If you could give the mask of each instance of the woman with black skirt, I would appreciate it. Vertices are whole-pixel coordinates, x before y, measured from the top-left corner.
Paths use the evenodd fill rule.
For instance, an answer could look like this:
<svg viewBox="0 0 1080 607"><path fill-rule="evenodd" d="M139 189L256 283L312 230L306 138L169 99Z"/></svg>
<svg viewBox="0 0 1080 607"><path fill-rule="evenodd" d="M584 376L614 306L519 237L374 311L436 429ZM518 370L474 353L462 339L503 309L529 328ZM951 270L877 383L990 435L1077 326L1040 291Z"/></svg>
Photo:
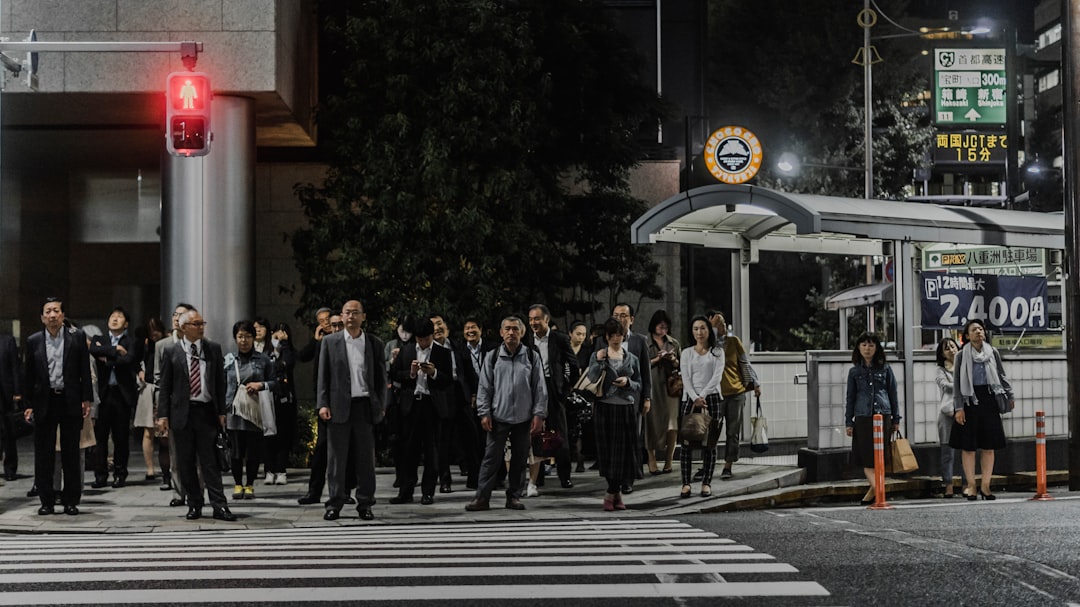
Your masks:
<svg viewBox="0 0 1080 607"><path fill-rule="evenodd" d="M861 503L866 506L875 500L875 482L873 432L873 416L880 413L883 417L884 444L885 454L889 453L890 436L899 429L900 417L895 376L886 362L884 350L878 336L864 332L858 339L852 353L852 365L847 380L845 419L847 437L852 437L851 464L862 468L870 486Z"/></svg>
<svg viewBox="0 0 1080 607"><path fill-rule="evenodd" d="M1000 414L1012 410L1015 404L1013 392L1006 378L999 353L986 340L985 326L981 320L972 319L964 327L965 346L956 354L954 368L954 425L950 438L950 446L962 450L962 465L967 485L963 492L969 501L981 496L984 500L993 500L997 497L991 493L991 481L995 460L995 450L1005 448L1006 440ZM981 450L981 485L977 490L975 484L975 458L977 450Z"/></svg>
<svg viewBox="0 0 1080 607"><path fill-rule="evenodd" d="M626 506L622 499L622 487L630 484L634 478L635 471L639 469L636 420L639 413L641 382L640 362L634 354L623 348L624 331L620 322L613 317L604 322L606 346L589 359L588 379L597 380L602 372L606 372L602 386L603 392L594 405L597 457L601 476L605 478L608 486L603 503L604 511L625 510ZM647 407L642 411L647 414Z"/></svg>

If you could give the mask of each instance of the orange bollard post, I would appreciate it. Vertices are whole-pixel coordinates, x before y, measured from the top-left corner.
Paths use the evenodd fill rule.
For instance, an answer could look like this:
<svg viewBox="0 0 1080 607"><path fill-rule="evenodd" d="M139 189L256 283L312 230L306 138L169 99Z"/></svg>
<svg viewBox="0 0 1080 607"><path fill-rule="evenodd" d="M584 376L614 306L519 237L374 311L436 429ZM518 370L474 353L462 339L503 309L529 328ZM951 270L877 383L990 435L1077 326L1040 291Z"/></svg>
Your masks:
<svg viewBox="0 0 1080 607"><path fill-rule="evenodd" d="M1053 500L1053 497L1049 495L1047 491L1046 468L1046 449L1045 426L1045 412L1040 410L1035 412L1036 420L1036 463L1037 485L1036 495L1030 499L1033 501L1044 501Z"/></svg>
<svg viewBox="0 0 1080 607"><path fill-rule="evenodd" d="M874 458L875 480L875 503L867 507L870 509L893 509L885 500L885 473L884 450L884 423L882 414L875 414L873 417L873 436Z"/></svg>

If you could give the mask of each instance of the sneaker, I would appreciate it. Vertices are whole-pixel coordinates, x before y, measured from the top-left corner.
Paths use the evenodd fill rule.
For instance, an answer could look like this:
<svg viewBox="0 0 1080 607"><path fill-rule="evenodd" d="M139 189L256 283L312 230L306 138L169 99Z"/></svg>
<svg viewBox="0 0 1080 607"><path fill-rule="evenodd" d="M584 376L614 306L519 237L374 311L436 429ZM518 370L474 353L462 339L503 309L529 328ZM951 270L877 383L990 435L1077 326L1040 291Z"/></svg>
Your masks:
<svg viewBox="0 0 1080 607"><path fill-rule="evenodd" d="M527 488L526 497L535 497L539 496L539 493L537 485L532 483L529 483Z"/></svg>
<svg viewBox="0 0 1080 607"><path fill-rule="evenodd" d="M243 487L243 499L254 499L255 497L253 486L249 485Z"/></svg>
<svg viewBox="0 0 1080 607"><path fill-rule="evenodd" d="M275 480L276 475L271 472L267 472L264 482L265 485L271 485L275 484Z"/></svg>
<svg viewBox="0 0 1080 607"><path fill-rule="evenodd" d="M731 479L733 476L731 468L724 467L722 471L720 477L721 475L721 479Z"/></svg>
<svg viewBox="0 0 1080 607"><path fill-rule="evenodd" d="M283 472L276 475L275 482L276 485L287 485L287 474Z"/></svg>
<svg viewBox="0 0 1080 607"><path fill-rule="evenodd" d="M232 499L239 500L243 499L243 494L244 490L243 486L239 485L235 485L234 490L232 495Z"/></svg>

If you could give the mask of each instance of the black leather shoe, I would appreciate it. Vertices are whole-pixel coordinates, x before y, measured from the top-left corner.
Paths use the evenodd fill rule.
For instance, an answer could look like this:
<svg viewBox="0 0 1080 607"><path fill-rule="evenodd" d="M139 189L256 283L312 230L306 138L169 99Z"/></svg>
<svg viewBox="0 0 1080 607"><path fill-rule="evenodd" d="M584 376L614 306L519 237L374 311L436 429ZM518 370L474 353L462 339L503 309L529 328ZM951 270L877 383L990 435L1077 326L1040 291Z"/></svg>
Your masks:
<svg viewBox="0 0 1080 607"><path fill-rule="evenodd" d="M303 496L297 500L298 504L303 505L308 505L318 503L320 500L320 496L309 493Z"/></svg>
<svg viewBox="0 0 1080 607"><path fill-rule="evenodd" d="M172 498L169 503L169 507L177 507L186 505L186 500L179 498Z"/></svg>
<svg viewBox="0 0 1080 607"><path fill-rule="evenodd" d="M163 483L159 486L159 490L163 491L167 491L172 489L171 477L168 475L163 475L162 482Z"/></svg>
<svg viewBox="0 0 1080 607"><path fill-rule="evenodd" d="M573 487L573 483L571 479L567 478L560 481L562 488L567 489L571 488Z"/></svg>
<svg viewBox="0 0 1080 607"><path fill-rule="evenodd" d="M621 487L621 493L624 494L628 494L633 493L634 489L632 485L625 485Z"/></svg>
<svg viewBox="0 0 1080 607"><path fill-rule="evenodd" d="M73 505L68 505L64 507L64 514L72 516L78 515L80 511L77 506Z"/></svg>
<svg viewBox="0 0 1080 607"><path fill-rule="evenodd" d="M126 486L126 478L120 477L121 478L116 478L112 484L112 488L121 488Z"/></svg>
<svg viewBox="0 0 1080 607"><path fill-rule="evenodd" d="M55 514L55 507L52 505L42 505L37 512L40 515L50 515Z"/></svg>
<svg viewBox="0 0 1080 607"><path fill-rule="evenodd" d="M4 474L4 480L9 482L14 481L18 479L18 474L13 472L9 472Z"/></svg>
<svg viewBox="0 0 1080 607"><path fill-rule="evenodd" d="M517 498L512 497L508 497L506 501L505 508L515 510L525 510L525 505Z"/></svg>
<svg viewBox="0 0 1080 607"><path fill-rule="evenodd" d="M186 517L187 520L195 520L200 519L202 515L201 508L197 507L189 507Z"/></svg>
<svg viewBox="0 0 1080 607"><path fill-rule="evenodd" d="M358 510L359 519L367 521L374 520L374 516L372 511L370 507L359 507Z"/></svg>
<svg viewBox="0 0 1080 607"><path fill-rule="evenodd" d="M91 484L91 488L97 489L107 487L108 483L107 479L99 478L94 480Z"/></svg>
<svg viewBox="0 0 1080 607"><path fill-rule="evenodd" d="M389 499L389 504L404 504L413 502L413 495L404 495L400 494Z"/></svg>
<svg viewBox="0 0 1080 607"><path fill-rule="evenodd" d="M344 503L351 505L356 505L356 499L350 496L346 498L346 502Z"/></svg>
<svg viewBox="0 0 1080 607"><path fill-rule="evenodd" d="M220 508L214 508L213 513L213 519L220 520L230 522L238 520L237 518L228 508L224 506Z"/></svg>
<svg viewBox="0 0 1080 607"><path fill-rule="evenodd" d="M324 514L323 519L329 521L333 521L338 519L340 515L340 509L331 508L326 510Z"/></svg>
<svg viewBox="0 0 1080 607"><path fill-rule="evenodd" d="M37 497L39 494L36 484L35 483L27 493L26 496L29 497Z"/></svg>
<svg viewBox="0 0 1080 607"><path fill-rule="evenodd" d="M430 505L434 504L434 499L432 495L423 495L420 501L421 505Z"/></svg>
<svg viewBox="0 0 1080 607"><path fill-rule="evenodd" d="M450 483L443 483L440 487L440 493L451 493L452 491L452 487Z"/></svg>

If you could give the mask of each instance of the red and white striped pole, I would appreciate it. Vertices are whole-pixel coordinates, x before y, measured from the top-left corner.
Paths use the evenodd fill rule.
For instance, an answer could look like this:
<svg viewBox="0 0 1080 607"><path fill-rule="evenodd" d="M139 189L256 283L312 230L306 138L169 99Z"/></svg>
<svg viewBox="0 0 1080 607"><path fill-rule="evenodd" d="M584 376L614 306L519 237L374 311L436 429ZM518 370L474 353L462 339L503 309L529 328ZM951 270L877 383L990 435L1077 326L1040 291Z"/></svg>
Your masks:
<svg viewBox="0 0 1080 607"><path fill-rule="evenodd" d="M1036 495L1030 499L1036 501L1042 501L1053 500L1053 497L1048 494L1047 487L1046 450L1045 423L1045 412L1040 410L1035 412L1036 420L1036 463L1037 485Z"/></svg>
<svg viewBox="0 0 1080 607"><path fill-rule="evenodd" d="M875 480L875 503L867 507L870 509L893 509L885 500L885 478L884 443L884 423L882 414L875 414L873 417L873 438L874 458Z"/></svg>

